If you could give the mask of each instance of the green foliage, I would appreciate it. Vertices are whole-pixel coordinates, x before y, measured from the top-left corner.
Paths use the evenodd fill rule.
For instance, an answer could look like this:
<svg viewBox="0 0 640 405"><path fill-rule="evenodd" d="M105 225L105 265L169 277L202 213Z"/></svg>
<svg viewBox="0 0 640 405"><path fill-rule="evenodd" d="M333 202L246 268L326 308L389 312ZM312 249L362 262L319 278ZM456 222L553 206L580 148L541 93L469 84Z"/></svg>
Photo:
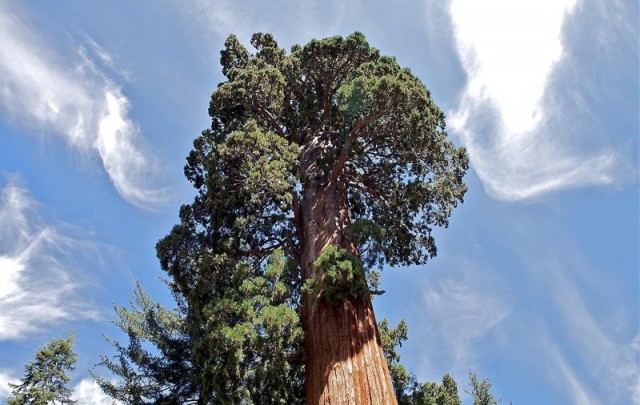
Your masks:
<svg viewBox="0 0 640 405"><path fill-rule="evenodd" d="M414 391L411 396L412 404L419 405L460 405L461 401L458 393L456 381L448 374L444 374L441 384L430 382L426 382L422 384L418 384L414 389Z"/></svg>
<svg viewBox="0 0 640 405"><path fill-rule="evenodd" d="M109 338L119 354L114 358L102 357L102 364L122 380L116 384L107 379L95 376L102 389L109 395L126 403L144 404L163 403L299 403L302 399L302 331L298 314L286 303L290 298L290 288L286 283L290 265L281 251L274 251L262 275L252 276L249 266L240 263L231 276L226 294L211 298L202 308L203 321L194 319L185 307L172 311L155 303L138 285L131 311L123 307L115 308L120 320L115 323L129 335L129 344L124 346ZM150 345L155 348L154 352L143 349Z"/></svg>
<svg viewBox="0 0 640 405"><path fill-rule="evenodd" d="M36 352L34 360L28 362L25 366L25 374L20 384L8 384L12 389L12 394L7 401L7 405L24 405L28 404L39 405L45 405L51 403L72 404L76 402L70 399L73 391L66 386L70 379L67 375L67 371L74 371L77 360L77 354L73 351L74 336L70 334L66 339L53 339Z"/></svg>
<svg viewBox="0 0 640 405"><path fill-rule="evenodd" d="M410 397L408 393L415 381L415 377L410 374L400 363L400 356L396 349L402 346L402 343L407 340L408 329L405 321L401 320L395 328L390 328L388 321L385 319L379 323L378 328L383 350L389 369L397 400L400 405L407 404L411 404Z"/></svg>
<svg viewBox="0 0 640 405"><path fill-rule="evenodd" d="M346 250L335 246L327 246L313 264L319 283L314 279L308 279L303 287L303 292L317 299L325 299L333 305L340 306L349 298L364 299L367 297L368 289L364 269L361 262L357 257Z"/></svg>
<svg viewBox="0 0 640 405"><path fill-rule="evenodd" d="M189 343L191 335L189 329L193 324L182 311L168 309L155 302L138 284L134 292L134 298L131 302L131 310L119 305L115 309L119 319L114 323L128 335L129 343L125 346L110 338L106 338L114 347L118 354L112 359L106 356L101 356L101 364L121 379L117 383L92 373L95 379L104 392L116 399L128 404L159 403L194 403L198 396L200 384L200 374L194 364L193 349ZM154 350L147 350L150 345Z"/></svg>
<svg viewBox="0 0 640 405"><path fill-rule="evenodd" d="M302 331L298 314L286 303L290 298L290 288L285 284L290 266L282 251L274 251L262 275L252 276L250 266L241 263L231 276L238 289L229 292L223 297L211 299L204 308L207 325L203 342L197 347L199 357L206 359L200 372L204 372L216 398L235 403L251 402L256 403L296 403L302 400Z"/></svg>
<svg viewBox="0 0 640 405"><path fill-rule="evenodd" d="M119 354L113 359L103 358L103 364L123 380L120 384L98 380L109 395L134 403L174 402L293 403L303 402L303 337L301 329L302 295L312 290L338 305L348 297L368 296L363 266L423 263L437 253L431 228L446 225L454 207L462 201L466 188L462 180L469 163L465 152L448 141L443 116L419 78L370 46L362 33L314 40L285 52L270 34L252 35L253 54L232 35L227 40L220 61L225 79L212 94L208 110L212 126L196 138L183 173L197 191L193 202L180 207L179 222L156 246L157 254L179 308L174 311L161 308L137 291L133 310L118 307L119 325L128 335L130 343L126 346L113 342ZM302 275L301 266L305 238L313 238L303 220L306 190L323 190L330 186L341 188L351 222L338 231L363 254L358 258L336 248L329 249L317 260L313 275ZM376 273L368 272L371 282L376 283Z"/></svg>
<svg viewBox="0 0 640 405"><path fill-rule="evenodd" d="M400 355L397 350L407 338L408 329L404 320L401 320L395 328L390 328L386 319L379 323L379 332L383 349L389 368L397 400L399 405L460 405L461 403L457 389L457 385L455 381L450 375L446 374L443 377L442 384L430 382L418 383L414 375L406 370L404 366L400 364Z"/></svg>
<svg viewBox="0 0 640 405"><path fill-rule="evenodd" d="M489 380L485 379L479 383L476 373L470 371L469 376L469 386L471 387L471 391L465 390L465 392L473 397L474 401L474 405L498 405L501 400L496 398L489 392L492 386Z"/></svg>

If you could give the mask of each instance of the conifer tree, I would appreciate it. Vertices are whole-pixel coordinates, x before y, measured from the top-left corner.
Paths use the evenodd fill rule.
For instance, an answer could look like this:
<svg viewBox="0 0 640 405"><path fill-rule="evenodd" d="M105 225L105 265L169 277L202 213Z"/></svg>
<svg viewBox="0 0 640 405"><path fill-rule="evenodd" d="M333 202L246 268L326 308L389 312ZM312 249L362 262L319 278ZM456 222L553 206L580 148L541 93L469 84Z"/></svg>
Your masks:
<svg viewBox="0 0 640 405"><path fill-rule="evenodd" d="M73 371L77 360L77 354L73 351L74 337L71 333L66 339L53 339L35 353L34 360L28 362L25 366L25 373L20 384L8 384L12 389L12 394L7 401L7 405L45 405L53 403L64 404L72 404L76 402L71 400L72 390L66 386L70 379L67 375L67 371Z"/></svg>
<svg viewBox="0 0 640 405"><path fill-rule="evenodd" d="M152 299L138 284L134 292L134 298L131 302L131 309L117 305L115 309L119 319L114 322L129 337L129 343L124 345L111 338L106 338L118 352L114 358L102 355L100 364L119 377L118 383L93 373L95 380L106 394L126 404L143 404L147 403L164 404L191 404L198 403L199 389L199 373L192 362L193 350L189 328L193 325L179 308L173 310L163 307Z"/></svg>
<svg viewBox="0 0 640 405"><path fill-rule="evenodd" d="M466 188L462 180L468 166L467 154L447 139L444 117L420 80L391 57L383 56L369 45L362 34L355 33L345 38L333 37L293 46L289 53L280 48L271 34L254 34L251 39L252 54L232 34L221 53L222 72L227 79L213 92L209 108L212 126L195 139L184 173L198 192L193 202L180 208L180 222L156 246L162 269L168 273L170 287L179 302L180 330L190 349L182 351L199 374L192 376L198 403L228 402L247 403L317 403L397 403L371 303L371 294L376 268L423 263L436 254L433 227L446 227L453 208L462 201ZM125 355L117 374L126 375L138 362L135 356ZM149 335L151 342L161 342L157 335ZM142 315L137 319L150 324Z"/></svg>
<svg viewBox="0 0 640 405"><path fill-rule="evenodd" d="M469 372L469 385L472 390L465 390L465 392L473 397L474 401L474 405L498 405L501 400L494 397L495 396L489 392L492 386L491 382L487 378L479 382L475 372Z"/></svg>
<svg viewBox="0 0 640 405"><path fill-rule="evenodd" d="M441 385L433 382L426 382L422 384L416 384L413 388L410 398L411 398L409 403L413 405L460 405L461 401L459 396L456 381L448 374L444 374Z"/></svg>

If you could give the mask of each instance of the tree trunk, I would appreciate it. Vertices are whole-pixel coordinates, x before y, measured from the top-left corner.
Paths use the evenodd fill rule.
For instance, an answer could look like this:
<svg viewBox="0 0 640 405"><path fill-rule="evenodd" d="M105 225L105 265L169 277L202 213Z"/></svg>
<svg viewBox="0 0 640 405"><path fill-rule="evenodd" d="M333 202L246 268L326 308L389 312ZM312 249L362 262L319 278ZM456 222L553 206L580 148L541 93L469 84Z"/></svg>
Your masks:
<svg viewBox="0 0 640 405"><path fill-rule="evenodd" d="M303 325L305 333L305 387L307 404L397 404L389 371L384 357L370 296L363 299L349 298L343 305L338 307L322 299L305 298L303 309ZM327 246L334 245L358 255L357 249L353 243L343 236L342 230L351 223L345 187L330 185L323 187L309 187L304 189L301 210L303 235L301 239L302 245L301 265L304 279L314 278L320 284L323 275L314 273L313 263Z"/></svg>

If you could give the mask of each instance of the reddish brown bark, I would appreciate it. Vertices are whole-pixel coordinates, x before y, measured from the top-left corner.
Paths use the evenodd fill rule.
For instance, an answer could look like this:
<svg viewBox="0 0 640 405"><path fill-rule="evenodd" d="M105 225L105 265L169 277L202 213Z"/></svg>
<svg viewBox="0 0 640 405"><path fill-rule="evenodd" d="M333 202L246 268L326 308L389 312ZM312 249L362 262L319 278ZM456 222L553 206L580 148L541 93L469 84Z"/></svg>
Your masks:
<svg viewBox="0 0 640 405"><path fill-rule="evenodd" d="M383 352L370 297L362 299L351 298L338 307L321 299L306 298L303 310L303 325L305 332L305 381L307 404L397 404L388 368ZM300 213L303 227L301 264L304 279L315 278L317 283L322 284L322 274L314 274L313 263L327 246L335 245L357 254L357 250L353 243L343 236L342 230L351 223L345 189L332 181L327 187L309 187L305 189Z"/></svg>
<svg viewBox="0 0 640 405"><path fill-rule="evenodd" d="M305 314L305 345L306 395L308 404L396 404L394 393L388 368L383 354L374 314L370 299L364 301L351 298L347 301L343 307L337 308L326 302L319 302Z"/></svg>

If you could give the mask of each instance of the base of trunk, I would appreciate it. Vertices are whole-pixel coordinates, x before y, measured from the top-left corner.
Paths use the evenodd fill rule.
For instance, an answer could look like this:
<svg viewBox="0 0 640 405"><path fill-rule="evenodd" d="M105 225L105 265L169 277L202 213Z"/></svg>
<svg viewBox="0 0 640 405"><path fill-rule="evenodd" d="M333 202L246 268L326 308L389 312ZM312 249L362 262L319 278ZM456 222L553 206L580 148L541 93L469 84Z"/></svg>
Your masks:
<svg viewBox="0 0 640 405"><path fill-rule="evenodd" d="M307 308L304 321L305 331L305 350L306 396L308 404L397 404L389 372L383 352L370 298L359 300L350 298L340 308L321 300Z"/></svg>

